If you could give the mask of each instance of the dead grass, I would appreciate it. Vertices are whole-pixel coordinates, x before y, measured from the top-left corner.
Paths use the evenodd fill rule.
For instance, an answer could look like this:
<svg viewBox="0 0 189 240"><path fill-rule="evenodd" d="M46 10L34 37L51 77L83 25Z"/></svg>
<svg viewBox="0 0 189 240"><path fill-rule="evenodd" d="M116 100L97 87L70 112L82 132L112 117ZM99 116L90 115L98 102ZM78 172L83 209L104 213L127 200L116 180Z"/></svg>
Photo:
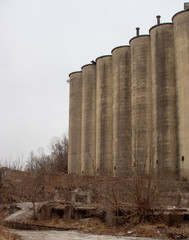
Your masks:
<svg viewBox="0 0 189 240"><path fill-rule="evenodd" d="M4 218L7 214L7 210L4 210L4 212L1 208L0 213L0 240L18 240L18 236L17 236L9 231L9 229L4 228L3 225L3 220Z"/></svg>
<svg viewBox="0 0 189 240"><path fill-rule="evenodd" d="M0 240L6 240L5 235L4 237L4 232L0 226Z"/></svg>
<svg viewBox="0 0 189 240"><path fill-rule="evenodd" d="M14 240L18 239L16 235L12 234L9 230L6 229L1 226L0 229L0 240Z"/></svg>

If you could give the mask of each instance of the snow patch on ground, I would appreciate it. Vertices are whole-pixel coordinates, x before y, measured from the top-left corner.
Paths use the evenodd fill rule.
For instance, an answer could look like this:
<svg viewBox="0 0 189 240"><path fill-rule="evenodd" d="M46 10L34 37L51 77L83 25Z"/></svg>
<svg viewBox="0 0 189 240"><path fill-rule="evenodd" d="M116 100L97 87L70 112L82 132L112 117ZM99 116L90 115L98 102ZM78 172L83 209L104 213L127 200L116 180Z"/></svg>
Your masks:
<svg viewBox="0 0 189 240"><path fill-rule="evenodd" d="M20 210L18 210L14 213L5 218L4 222L5 221L12 222L23 222L31 218L33 214L33 204L30 202L23 202L25 203L20 203L16 204L16 207L20 208Z"/></svg>
<svg viewBox="0 0 189 240"><path fill-rule="evenodd" d="M126 237L102 235L87 234L74 231L14 231L14 233L18 234L21 238L21 240L44 240L90 240L88 239L93 240L126 240L150 240L150 238L146 238L130 237Z"/></svg>

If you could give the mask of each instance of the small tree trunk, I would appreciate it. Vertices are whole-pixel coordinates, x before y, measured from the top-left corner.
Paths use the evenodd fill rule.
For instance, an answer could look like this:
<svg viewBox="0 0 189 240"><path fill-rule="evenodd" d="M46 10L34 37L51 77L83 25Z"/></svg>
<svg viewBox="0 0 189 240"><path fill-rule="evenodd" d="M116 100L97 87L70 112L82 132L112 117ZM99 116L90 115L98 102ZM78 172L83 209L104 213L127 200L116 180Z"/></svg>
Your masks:
<svg viewBox="0 0 189 240"><path fill-rule="evenodd" d="M36 219L36 212L35 201L32 202L33 206L33 215L35 221Z"/></svg>

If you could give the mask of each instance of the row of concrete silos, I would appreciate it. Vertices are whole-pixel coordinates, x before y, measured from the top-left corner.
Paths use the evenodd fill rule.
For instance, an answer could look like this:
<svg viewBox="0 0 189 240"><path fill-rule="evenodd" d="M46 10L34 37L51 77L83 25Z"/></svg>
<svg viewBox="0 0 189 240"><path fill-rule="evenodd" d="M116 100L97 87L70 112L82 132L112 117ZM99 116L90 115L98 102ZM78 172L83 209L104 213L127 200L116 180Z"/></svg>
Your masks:
<svg viewBox="0 0 189 240"><path fill-rule="evenodd" d="M161 175L168 176L185 176L189 167L189 154L187 148L189 144L189 107L189 31L189 11L183 11L173 16L173 23L158 24L150 29L150 35L136 36L130 40L130 46L118 47L112 50L112 55L103 56L96 59L96 63L83 66L81 72L70 73L70 106L69 129L69 150L68 169L69 173L89 175L109 175L126 177L131 175L133 169L144 172L150 169Z"/></svg>

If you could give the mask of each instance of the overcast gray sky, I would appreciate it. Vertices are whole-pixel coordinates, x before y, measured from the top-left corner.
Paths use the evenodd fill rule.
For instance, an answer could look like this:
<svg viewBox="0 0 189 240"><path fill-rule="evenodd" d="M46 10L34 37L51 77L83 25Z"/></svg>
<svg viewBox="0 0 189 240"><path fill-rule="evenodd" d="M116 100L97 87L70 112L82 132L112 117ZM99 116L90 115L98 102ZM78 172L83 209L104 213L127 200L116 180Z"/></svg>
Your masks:
<svg viewBox="0 0 189 240"><path fill-rule="evenodd" d="M141 27L141 34L147 34L150 27L156 24L156 15L161 14L161 22L170 22L173 15L177 12L183 10L184 1L180 0L93 0L0 0L0 114L0 163L6 158L14 158L19 155L24 155L26 159L31 150L36 151L38 147L46 148L53 136L60 136L68 131L69 99L69 86L66 81L70 72L77 71L84 65L102 55L110 54L112 49L120 45L126 45L135 34L135 27Z"/></svg>

